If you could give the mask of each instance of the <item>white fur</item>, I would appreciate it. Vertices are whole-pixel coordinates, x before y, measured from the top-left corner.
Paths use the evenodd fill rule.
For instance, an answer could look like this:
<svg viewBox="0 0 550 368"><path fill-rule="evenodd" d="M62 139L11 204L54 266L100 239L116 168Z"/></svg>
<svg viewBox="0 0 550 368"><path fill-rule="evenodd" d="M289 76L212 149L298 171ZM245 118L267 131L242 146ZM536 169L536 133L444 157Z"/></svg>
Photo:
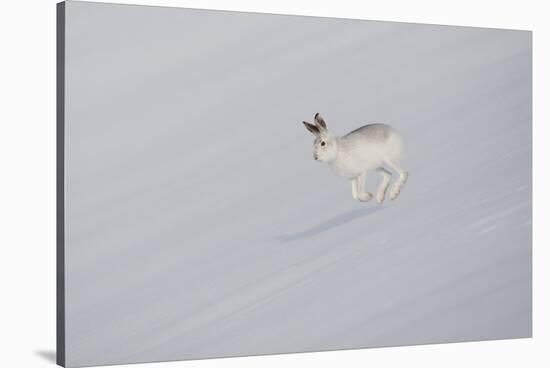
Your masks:
<svg viewBox="0 0 550 368"><path fill-rule="evenodd" d="M334 136L329 132L321 115L315 114L315 125L304 122L307 129L317 137L314 143L314 159L327 163L336 174L350 179L352 183L352 197L359 201L369 201L374 197L372 193L364 192L367 170L375 170L383 177L375 197L378 203L382 203L391 180L391 171L387 170L384 166L394 169L400 176L394 182L389 192L390 199L394 200L399 194L408 177L408 172L399 164L403 154L403 138L394 128L384 124L368 124L342 137Z"/></svg>

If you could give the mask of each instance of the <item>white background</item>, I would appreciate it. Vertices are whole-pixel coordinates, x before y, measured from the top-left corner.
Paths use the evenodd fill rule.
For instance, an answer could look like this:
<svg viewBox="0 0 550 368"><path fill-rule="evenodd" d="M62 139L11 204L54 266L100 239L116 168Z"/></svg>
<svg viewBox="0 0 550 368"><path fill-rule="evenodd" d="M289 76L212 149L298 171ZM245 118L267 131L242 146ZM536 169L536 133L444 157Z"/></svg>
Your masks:
<svg viewBox="0 0 550 368"><path fill-rule="evenodd" d="M0 2L0 248L2 252L0 258L0 366L5 367L33 367L52 366L55 348L55 0L27 0ZM545 140L549 135L548 70L550 63L548 48L550 44L548 18L543 1L482 1L478 0L446 1L429 0L357 1L342 0L326 2L309 0L155 1L117 1L117 2L247 11L460 25L534 30L534 223L534 339L529 339L316 353L165 363L157 363L155 367L197 367L204 368L304 366L330 367L334 366L357 367L371 366L474 367L547 367L550 362L549 299L549 237L544 225L549 197L544 190L549 187L548 162L549 150Z"/></svg>

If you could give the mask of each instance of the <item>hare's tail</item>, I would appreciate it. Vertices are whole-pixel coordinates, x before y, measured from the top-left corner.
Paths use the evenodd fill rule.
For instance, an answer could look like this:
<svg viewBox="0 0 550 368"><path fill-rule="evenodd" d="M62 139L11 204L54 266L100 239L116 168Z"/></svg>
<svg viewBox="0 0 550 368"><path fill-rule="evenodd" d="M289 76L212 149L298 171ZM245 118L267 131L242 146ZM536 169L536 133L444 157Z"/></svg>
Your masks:
<svg viewBox="0 0 550 368"><path fill-rule="evenodd" d="M406 157L406 153L404 141L403 137L399 132L395 131L394 137L393 148L395 155L394 157L398 160L400 160Z"/></svg>

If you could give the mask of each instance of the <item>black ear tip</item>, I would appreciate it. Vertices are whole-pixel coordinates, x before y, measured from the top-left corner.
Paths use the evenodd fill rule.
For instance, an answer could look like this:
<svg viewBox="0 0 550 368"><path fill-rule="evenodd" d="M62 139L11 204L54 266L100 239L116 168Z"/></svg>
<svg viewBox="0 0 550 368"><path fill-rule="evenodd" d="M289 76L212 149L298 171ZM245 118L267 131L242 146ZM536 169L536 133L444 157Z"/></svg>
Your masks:
<svg viewBox="0 0 550 368"><path fill-rule="evenodd" d="M319 117L320 113L318 111L315 115L315 119L317 119Z"/></svg>

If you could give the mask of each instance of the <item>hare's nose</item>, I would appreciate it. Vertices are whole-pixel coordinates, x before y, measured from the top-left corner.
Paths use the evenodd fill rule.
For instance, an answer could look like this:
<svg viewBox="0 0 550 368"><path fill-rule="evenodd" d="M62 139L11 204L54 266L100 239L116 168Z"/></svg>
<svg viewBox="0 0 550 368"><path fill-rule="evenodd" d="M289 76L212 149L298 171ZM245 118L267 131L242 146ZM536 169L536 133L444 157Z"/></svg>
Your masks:
<svg viewBox="0 0 550 368"><path fill-rule="evenodd" d="M313 156L315 160L318 160L318 157L315 153Z"/></svg>

